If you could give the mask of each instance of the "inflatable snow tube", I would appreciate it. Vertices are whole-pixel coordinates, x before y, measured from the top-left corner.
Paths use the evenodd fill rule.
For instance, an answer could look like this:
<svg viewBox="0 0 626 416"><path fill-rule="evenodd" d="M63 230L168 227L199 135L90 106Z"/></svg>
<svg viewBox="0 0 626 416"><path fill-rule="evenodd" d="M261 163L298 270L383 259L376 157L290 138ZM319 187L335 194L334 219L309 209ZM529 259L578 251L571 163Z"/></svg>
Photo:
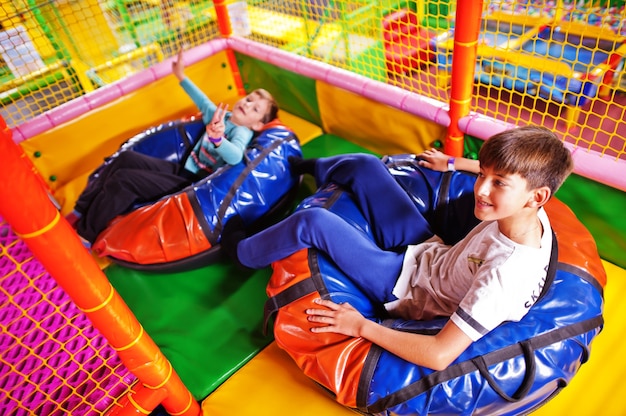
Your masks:
<svg viewBox="0 0 626 416"><path fill-rule="evenodd" d="M261 228L283 216L292 209L300 178L291 174L288 162L288 156L302 156L299 140L293 132L278 121L269 124L253 138L246 151L242 162L233 166L223 166L208 176L178 192L139 207L127 214L115 218L97 238L92 247L98 255L108 257L117 263L134 269L160 271L180 271L212 263L221 257L219 242L224 225L235 215L240 216L246 227L252 230ZM135 151L176 162L184 160L204 131L204 125L200 116L171 122L149 129L126 142L112 158L125 151Z"/></svg>
<svg viewBox="0 0 626 416"><path fill-rule="evenodd" d="M376 306L323 254L312 249L302 250L273 264L273 273L267 288L266 320L274 315L274 332L276 343L291 356L304 373L331 392L339 403L368 414L385 415L477 414L502 415L526 414L539 407L565 387L589 356L591 342L603 327L603 288L606 282L606 275L592 237L567 206L554 198L545 206L556 236L547 282L540 298L521 321L504 323L472 345L445 370L436 371L404 361L366 340L328 333L312 333L304 311L317 296L351 304L367 317L394 328L425 334L434 334L444 326L446 319L429 321L383 320L377 317ZM476 176L460 172L438 173L419 167L413 155L386 157L387 166L413 198L437 234L452 243L461 238L477 222L473 215L473 184ZM323 207L336 213L371 237L369 228L351 196L330 183L301 203L297 208Z"/></svg>

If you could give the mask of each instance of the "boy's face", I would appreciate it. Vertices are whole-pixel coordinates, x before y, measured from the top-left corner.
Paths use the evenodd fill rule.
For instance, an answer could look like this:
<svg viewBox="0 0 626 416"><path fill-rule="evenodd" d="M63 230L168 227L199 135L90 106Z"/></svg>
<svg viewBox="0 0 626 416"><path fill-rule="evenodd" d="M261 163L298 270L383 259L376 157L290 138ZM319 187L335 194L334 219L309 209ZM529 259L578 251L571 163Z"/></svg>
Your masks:
<svg viewBox="0 0 626 416"><path fill-rule="evenodd" d="M484 221L499 220L512 217L522 212L523 208L531 206L534 199L534 191L528 189L528 184L526 180L518 174L504 174L494 171L492 168L481 166L474 188L475 203L474 212L476 217L480 220Z"/></svg>
<svg viewBox="0 0 626 416"><path fill-rule="evenodd" d="M260 130L264 124L262 120L269 111L271 105L269 101L257 93L254 92L237 101L232 109L230 121L237 125L244 126L256 131Z"/></svg>

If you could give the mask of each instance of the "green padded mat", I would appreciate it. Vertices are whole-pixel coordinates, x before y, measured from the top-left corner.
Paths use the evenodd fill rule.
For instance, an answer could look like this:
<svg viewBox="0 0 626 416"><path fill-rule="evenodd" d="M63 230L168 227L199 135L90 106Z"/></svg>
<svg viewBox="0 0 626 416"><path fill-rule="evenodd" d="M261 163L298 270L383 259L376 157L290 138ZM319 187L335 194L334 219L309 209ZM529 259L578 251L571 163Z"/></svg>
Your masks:
<svg viewBox="0 0 626 416"><path fill-rule="evenodd" d="M172 364L184 383L198 401L203 399L272 340L271 336L262 336L263 305L266 299L265 289L271 270L267 269L246 273L225 262L220 262L200 269L178 273L160 273L131 270L117 265L109 266L105 272L109 279L149 334Z"/></svg>

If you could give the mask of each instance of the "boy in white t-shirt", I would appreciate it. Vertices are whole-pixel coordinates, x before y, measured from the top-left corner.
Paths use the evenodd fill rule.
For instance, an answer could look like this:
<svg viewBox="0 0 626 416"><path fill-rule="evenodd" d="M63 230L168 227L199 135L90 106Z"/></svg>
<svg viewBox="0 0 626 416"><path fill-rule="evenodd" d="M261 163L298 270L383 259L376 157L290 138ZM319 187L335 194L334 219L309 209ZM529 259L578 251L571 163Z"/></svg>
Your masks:
<svg viewBox="0 0 626 416"><path fill-rule="evenodd" d="M334 332L367 339L408 361L437 370L445 368L471 344L503 322L520 320L535 302L544 286L553 243L550 223L542 207L552 196L574 168L570 153L553 133L543 127L527 126L493 135L481 148L478 162L466 159L452 160L437 151L425 151L422 164L436 169L448 164L478 173L474 191L475 201L474 214L482 222L457 244L448 246L435 236L424 241L431 233L417 209L380 160L370 155L351 155L296 162L293 169L315 174L318 184L334 182L350 190L372 228L375 243L337 215L321 208L312 208L298 211L272 227L243 240L233 234L222 239L228 253L242 265L255 268L264 267L303 248L313 247L326 253L337 265L372 301L383 304L392 317L423 320L447 315L451 318L437 335L423 335L399 331L385 327L365 318L348 303L337 304L329 300L316 299L313 307L306 310L313 332Z"/></svg>

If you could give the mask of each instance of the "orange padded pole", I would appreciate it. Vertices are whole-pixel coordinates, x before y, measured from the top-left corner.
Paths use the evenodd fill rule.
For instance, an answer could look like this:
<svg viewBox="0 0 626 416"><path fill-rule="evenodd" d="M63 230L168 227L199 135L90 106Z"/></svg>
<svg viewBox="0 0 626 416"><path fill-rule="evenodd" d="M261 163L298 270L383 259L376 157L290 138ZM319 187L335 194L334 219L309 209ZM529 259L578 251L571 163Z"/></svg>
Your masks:
<svg viewBox="0 0 626 416"><path fill-rule="evenodd" d="M464 146L463 142L464 136L458 125L460 119L469 114L474 82L474 76L478 38L480 28L483 0L458 0L457 4L451 77L450 110L449 109L450 123L444 145L444 151L448 154L459 157L463 155Z"/></svg>
<svg viewBox="0 0 626 416"><path fill-rule="evenodd" d="M214 7L216 12L218 23L218 27L222 36L227 37L232 36L232 27L230 23L229 15L225 0L214 0Z"/></svg>
<svg viewBox="0 0 626 416"><path fill-rule="evenodd" d="M107 416L134 416L149 415L167 395L167 391L164 389L159 389L155 390L149 389L144 386L137 387L133 387L133 391L128 392L120 401L120 405L112 410Z"/></svg>
<svg viewBox="0 0 626 416"><path fill-rule="evenodd" d="M171 415L196 416L200 414L200 408L153 340L146 334L132 312L112 286L92 256L83 246L76 233L62 216L52 202L42 182L23 158L23 151L12 141L11 132L0 116L0 177L8 179L0 181L0 214L11 226L60 286L86 315L117 352L121 360L146 388L167 391L162 404Z"/></svg>
<svg viewBox="0 0 626 416"><path fill-rule="evenodd" d="M214 0L214 6L218 22L218 27L222 36L225 37L230 37L233 33L228 8L225 0ZM239 96L246 95L245 90L235 55L232 49L227 49L226 54L233 73Z"/></svg>

